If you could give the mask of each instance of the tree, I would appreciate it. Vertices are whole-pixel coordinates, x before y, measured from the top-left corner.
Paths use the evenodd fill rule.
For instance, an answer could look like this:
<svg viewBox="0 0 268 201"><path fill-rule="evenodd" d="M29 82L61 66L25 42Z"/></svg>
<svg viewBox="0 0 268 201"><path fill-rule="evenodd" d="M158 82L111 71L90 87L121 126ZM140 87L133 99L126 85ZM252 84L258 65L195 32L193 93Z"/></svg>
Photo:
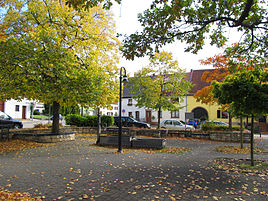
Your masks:
<svg viewBox="0 0 268 201"><path fill-rule="evenodd" d="M213 71L205 71L202 76L202 81L204 81L208 83L210 83L214 80L221 82L226 76L236 72L246 70L250 70L254 69L255 66L262 65L262 61L254 60L250 60L246 58L241 56L236 58L233 53L229 55L223 54L218 54L214 56L201 61L201 64L206 65L211 65L214 67ZM197 92L194 96L198 102L200 102L206 104L213 104L218 102L216 98L214 97L212 91L214 86L210 85L206 87L205 87ZM232 117L230 107L226 104L221 106L223 110L228 110L229 114L229 126L231 130L232 128L232 121L230 117ZM231 47L234 49L238 46L235 44Z"/></svg>
<svg viewBox="0 0 268 201"><path fill-rule="evenodd" d="M253 145L254 135L253 131L254 123L254 116L259 115L268 114L268 72L261 69L261 68L256 67L250 71L241 71L233 74L226 77L222 83L214 81L213 84L214 87L213 92L214 96L218 99L219 104L229 104L234 114L244 114L248 115L252 117L251 128L251 165L254 166L253 149Z"/></svg>
<svg viewBox="0 0 268 201"><path fill-rule="evenodd" d="M0 69L1 92L0 99L4 100L12 98L17 99L25 98L38 100L45 103L53 103L53 122L52 133L59 133L59 111L60 105L75 105L88 106L96 104L101 97L107 92L106 85L114 81L117 70L116 64L118 60L118 42L114 34L114 25L110 13L99 6L92 8L87 11L82 9L78 11L65 5L65 1L43 0L18 1L6 0L4 6L7 11L1 19L1 25L9 28L4 31L8 36L5 40L0 42L0 59L1 71ZM109 91L110 97L113 92Z"/></svg>
<svg viewBox="0 0 268 201"><path fill-rule="evenodd" d="M82 8L87 9L88 9L92 7L96 6L100 4L102 4L104 9L109 9L112 5L113 4L111 0L67 0L66 3L66 4L75 8L76 9L78 9L82 7ZM120 0L114 0L118 3L119 3L122 1Z"/></svg>
<svg viewBox="0 0 268 201"><path fill-rule="evenodd" d="M128 36L124 40L124 45L122 49L124 56L128 59L134 59L134 57L141 57L145 55L153 55L153 52L162 46L173 42L177 40L184 42L189 45L186 50L196 54L205 45L205 39L209 39L211 45L215 45L220 48L227 42L229 38L227 29L232 29L241 33L241 39L239 44L236 48L236 52L240 55L244 53L251 56L267 56L266 47L267 49L268 35L267 7L264 0L241 0L235 1L217 0L208 0L204 1L196 0L154 0L150 8L137 16L143 29L140 33L137 32Z"/></svg>
<svg viewBox="0 0 268 201"><path fill-rule="evenodd" d="M150 63L148 67L144 67L143 69L138 71L130 81L128 85L133 93L134 97L137 101L137 107L143 107L150 108L158 111L158 129L160 125L160 114L162 110L176 110L180 108L179 103L183 100L183 96L189 91L191 87L191 83L184 79L184 70L180 69L176 60L173 60L171 53L164 52L156 53L154 57L150 59Z"/></svg>

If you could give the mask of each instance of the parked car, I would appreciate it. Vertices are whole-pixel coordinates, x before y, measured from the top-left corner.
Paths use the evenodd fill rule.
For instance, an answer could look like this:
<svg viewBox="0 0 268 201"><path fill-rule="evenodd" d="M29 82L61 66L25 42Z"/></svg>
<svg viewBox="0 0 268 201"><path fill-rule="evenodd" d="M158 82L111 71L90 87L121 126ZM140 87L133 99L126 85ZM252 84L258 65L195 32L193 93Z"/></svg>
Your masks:
<svg viewBox="0 0 268 201"><path fill-rule="evenodd" d="M122 126L125 127L131 127L146 128L151 128L151 125L147 123L138 121L130 117L121 117L122 121ZM119 117L117 116L118 117L114 117L114 121L116 126L119 126Z"/></svg>
<svg viewBox="0 0 268 201"><path fill-rule="evenodd" d="M208 120L210 121L206 121L203 123L209 123L223 126L229 126L229 124L221 121L212 121Z"/></svg>
<svg viewBox="0 0 268 201"><path fill-rule="evenodd" d="M0 112L0 127L18 128L23 128L23 126L22 121L14 119L5 113L1 111Z"/></svg>
<svg viewBox="0 0 268 201"><path fill-rule="evenodd" d="M195 130L195 128L193 126L189 125L184 125L186 124L178 120L166 119L168 120L164 120L160 123L160 127L162 128L173 129L180 129Z"/></svg>
<svg viewBox="0 0 268 201"><path fill-rule="evenodd" d="M59 116L59 120L61 120L62 122L63 118L61 114L60 113ZM53 120L53 116L52 117L51 115L50 120Z"/></svg>

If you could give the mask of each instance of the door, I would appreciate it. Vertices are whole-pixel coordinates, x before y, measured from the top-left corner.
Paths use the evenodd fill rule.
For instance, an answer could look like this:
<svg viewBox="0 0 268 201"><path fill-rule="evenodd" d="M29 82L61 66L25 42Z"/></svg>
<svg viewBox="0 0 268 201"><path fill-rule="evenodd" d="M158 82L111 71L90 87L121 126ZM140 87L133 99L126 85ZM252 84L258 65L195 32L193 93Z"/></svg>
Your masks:
<svg viewBox="0 0 268 201"><path fill-rule="evenodd" d="M26 119L26 106L23 106L22 111L22 119Z"/></svg>
<svg viewBox="0 0 268 201"><path fill-rule="evenodd" d="M151 124L152 116L152 111L150 110L146 110L146 122Z"/></svg>
<svg viewBox="0 0 268 201"><path fill-rule="evenodd" d="M4 103L6 102L0 102L0 111L4 112Z"/></svg>
<svg viewBox="0 0 268 201"><path fill-rule="evenodd" d="M140 115L139 111L136 111L135 113L135 117L138 122L140 119Z"/></svg>

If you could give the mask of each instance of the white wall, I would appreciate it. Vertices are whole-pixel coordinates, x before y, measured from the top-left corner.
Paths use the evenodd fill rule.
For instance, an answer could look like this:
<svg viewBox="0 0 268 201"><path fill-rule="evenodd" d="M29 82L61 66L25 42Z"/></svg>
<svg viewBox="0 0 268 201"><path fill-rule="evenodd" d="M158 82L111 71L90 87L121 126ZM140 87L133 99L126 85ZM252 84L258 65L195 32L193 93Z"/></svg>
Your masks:
<svg viewBox="0 0 268 201"><path fill-rule="evenodd" d="M4 108L4 112L13 118L18 119L22 119L23 106L26 106L26 119L29 119L30 117L30 104L31 104L29 100L25 99L21 101L19 101L11 99L11 100L6 101L5 104ZM16 105L18 105L19 111L16 111Z"/></svg>
<svg viewBox="0 0 268 201"><path fill-rule="evenodd" d="M119 108L118 110L119 107L117 103L113 104L111 104L109 108L101 108L100 111L102 115L107 115L118 116L118 112Z"/></svg>
<svg viewBox="0 0 268 201"><path fill-rule="evenodd" d="M146 111L147 109L143 107L141 108L136 107L136 103L137 103L133 98L132 101L132 106L129 106L128 103L128 99L131 99L129 98L123 98L122 101L122 116L128 116L129 112L132 112L134 118L136 118L135 116L135 112L138 111L140 112L140 121L145 121L146 119L145 114L146 116ZM173 119L177 119L185 121L185 117L186 107L183 107L183 108L179 110L179 118L172 118ZM162 111L162 117L160 120L160 121L166 119L171 119L171 113L170 111ZM152 122L157 122L158 112L152 110ZM184 97L184 99L180 101L180 105L182 106L186 106L186 98L188 97ZM126 112L123 112L124 111Z"/></svg>

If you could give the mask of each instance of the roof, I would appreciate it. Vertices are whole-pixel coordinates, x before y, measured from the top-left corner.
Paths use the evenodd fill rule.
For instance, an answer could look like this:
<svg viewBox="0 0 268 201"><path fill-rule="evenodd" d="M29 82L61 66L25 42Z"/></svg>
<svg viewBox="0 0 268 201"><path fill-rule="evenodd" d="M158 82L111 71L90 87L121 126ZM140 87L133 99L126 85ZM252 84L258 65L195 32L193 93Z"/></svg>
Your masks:
<svg viewBox="0 0 268 201"><path fill-rule="evenodd" d="M192 70L189 72L185 73L185 79L192 82L194 86L193 87L189 93L189 95L194 95L197 91L202 89L202 88L210 85L210 83L205 81L201 81L202 76L205 71L213 72L215 70L213 69L201 69L199 70ZM134 94L130 92L130 88L125 85L123 89L123 98L132 98Z"/></svg>
<svg viewBox="0 0 268 201"><path fill-rule="evenodd" d="M215 70L213 69L204 69L200 70L191 70L189 78L189 81L191 81L193 85L194 85L189 93L191 95L195 94L198 90L200 90L205 87L210 85L210 82L203 81L201 80L202 76L205 71L213 72Z"/></svg>

